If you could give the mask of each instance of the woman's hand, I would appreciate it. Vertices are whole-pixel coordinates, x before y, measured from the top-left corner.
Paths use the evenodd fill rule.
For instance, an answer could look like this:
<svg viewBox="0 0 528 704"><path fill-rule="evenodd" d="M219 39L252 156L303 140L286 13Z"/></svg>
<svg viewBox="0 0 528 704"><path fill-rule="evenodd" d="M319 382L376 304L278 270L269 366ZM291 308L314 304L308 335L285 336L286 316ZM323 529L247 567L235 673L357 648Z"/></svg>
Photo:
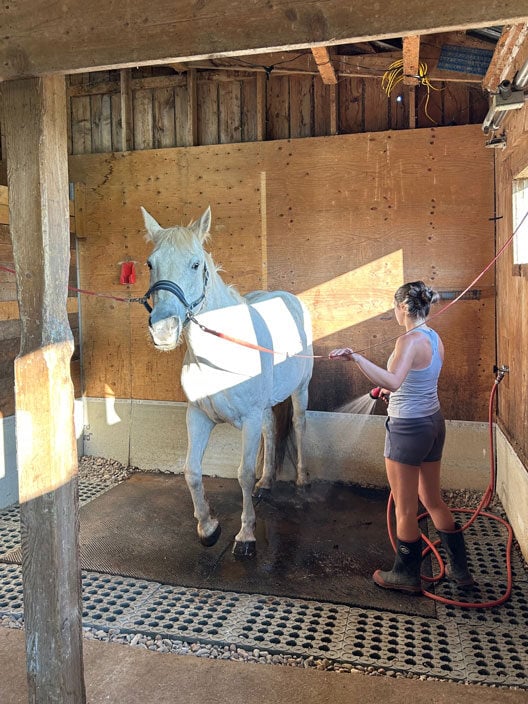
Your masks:
<svg viewBox="0 0 528 704"><path fill-rule="evenodd" d="M387 405L388 405L391 392L387 389L383 388L380 389L379 398Z"/></svg>
<svg viewBox="0 0 528 704"><path fill-rule="evenodd" d="M352 361L354 353L351 348L337 348L329 353L329 359L336 359L340 358L348 361Z"/></svg>

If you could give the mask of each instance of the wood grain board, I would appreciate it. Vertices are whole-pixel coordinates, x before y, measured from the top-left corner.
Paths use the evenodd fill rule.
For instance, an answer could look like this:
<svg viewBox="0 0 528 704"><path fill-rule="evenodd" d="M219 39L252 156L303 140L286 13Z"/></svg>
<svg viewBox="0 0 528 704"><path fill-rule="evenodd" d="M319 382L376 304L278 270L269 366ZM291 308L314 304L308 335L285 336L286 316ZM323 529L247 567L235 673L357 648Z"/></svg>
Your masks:
<svg viewBox="0 0 528 704"><path fill-rule="evenodd" d="M386 361L391 344L378 344L400 332L391 319L392 296L398 284L418 278L441 290L463 290L494 256L492 167L494 155L484 148L479 126L350 135L314 139L162 150L71 158L71 178L84 184L86 231L79 244L81 286L125 297L141 295L148 287L147 270L139 263L137 283L129 288L119 285L119 263L126 256L143 263L148 254L139 206L144 205L164 226L191 221L210 203L213 214L211 252L224 271L224 278L243 292L262 286L267 275L267 289L282 288L296 292L306 300L313 314L317 354L323 354L346 343L362 349L380 364ZM85 394L160 400L184 400L179 382L182 349L170 354L158 354L150 347L143 307L101 299L83 298L82 305ZM485 420L489 378L494 358L494 284L491 272L478 283L481 299L461 302L437 322L449 352L441 386L446 412L451 419ZM317 363L311 390L311 408L330 411L368 390L368 381L351 365L344 367L322 360ZM455 394L451 391L468 383L472 394Z"/></svg>

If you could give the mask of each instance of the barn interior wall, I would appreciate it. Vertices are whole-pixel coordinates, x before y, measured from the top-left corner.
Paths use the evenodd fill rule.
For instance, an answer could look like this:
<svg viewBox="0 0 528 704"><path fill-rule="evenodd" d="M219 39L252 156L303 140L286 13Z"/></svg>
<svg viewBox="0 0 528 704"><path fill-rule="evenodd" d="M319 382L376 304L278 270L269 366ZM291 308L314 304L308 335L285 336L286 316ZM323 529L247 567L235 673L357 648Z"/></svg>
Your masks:
<svg viewBox="0 0 528 704"><path fill-rule="evenodd" d="M243 292L257 288L282 288L297 293L305 300L313 316L316 354L325 355L333 348L347 344L365 351L375 362L384 363L391 349L389 340L400 331L391 314L393 292L402 282L420 278L440 291L445 306L455 292L461 292L493 257L493 153L484 148L482 132L475 125L454 128L348 135L324 138L71 157L71 178L78 184L76 191L80 287L122 297L143 295L149 284L145 262L151 247L145 241L140 205L146 207L163 226L190 222L210 204L213 215L211 253L224 270L224 279ZM183 349L167 355L154 353L149 343L144 308L108 299L85 296L81 299L84 394L88 396L174 401L185 401L178 379ZM440 391L448 419L486 421L487 394L495 357L494 332L494 279L488 272L469 295L438 317L435 324L452 353L447 358ZM368 391L369 383L353 366L334 363L317 359L311 390L311 410L342 411L354 399ZM127 285L119 284L122 261L135 262L137 282ZM461 389L471 379L472 395Z"/></svg>
<svg viewBox="0 0 528 704"><path fill-rule="evenodd" d="M296 74L290 55L288 63L281 63L268 75L254 71L199 70L176 73L169 67L144 67L130 71L131 112L129 148L136 150L182 146L243 142L364 132L406 129L410 127L409 115L411 96L406 85L389 95L382 88L381 65L390 66L393 56L381 57L377 76L361 77L341 75L335 87L324 84L318 74L307 71L308 63ZM122 107L119 71L108 71L70 76L70 154L118 151L122 150ZM437 82L431 90L421 86L413 96L416 128L481 122L486 113L488 100L479 83ZM196 81L197 120L194 136L190 125L189 86L192 75ZM335 112L335 122L331 116L331 104ZM347 57L342 57L342 64L345 69Z"/></svg>
<svg viewBox="0 0 528 704"><path fill-rule="evenodd" d="M150 248L145 241L140 205L146 207L163 226L190 222L211 204L213 216L211 251L225 278L242 292L257 288L283 288L299 294L310 308L314 322L315 354L326 356L333 347L351 344L381 364L386 362L394 336L401 332L392 318L392 294L403 281L422 278L442 293L444 305L467 286L494 256L493 226L488 219L493 210L493 154L486 149L479 126L349 135L322 138L80 156L70 158L70 178L75 181L80 287L124 298L141 296L148 287L148 272L144 264ZM140 466L153 461L159 466L169 459L175 469L184 457L185 433L179 405L185 401L178 379L184 349L161 355L151 348L146 327L146 314L142 306L86 295L81 299L83 371L86 421L85 450L90 454L107 454L113 442L117 458ZM454 451L447 464L452 466L453 486L460 482L460 466L466 466L473 475L462 480L466 486L478 486L485 478L488 466L485 422L494 355L494 280L491 274L480 280L470 295L438 317L435 323L451 353L447 357L441 393L446 416L453 425ZM322 459L332 457L332 478L365 479L349 461L352 453L383 482L380 452L369 450L382 418L363 418L354 451L342 439L331 450L335 430L350 422L350 403L369 389L369 382L352 366L319 359L310 390L309 438L315 474L330 477ZM239 449L229 430L221 429L216 447L228 463ZM119 284L121 264L128 260L136 264L136 284ZM178 441L165 437L151 445L157 429L176 422ZM460 456L460 448L476 450L472 459ZM466 384L472 385L472 394L462 392Z"/></svg>
<svg viewBox="0 0 528 704"><path fill-rule="evenodd" d="M115 70L70 75L68 79L68 145L70 154L81 154L246 142L404 129L480 123L487 111L488 99L477 78L472 83L458 80L435 81L432 87L420 86L414 91L401 84L388 95L382 84L382 73L399 54L397 52L360 58L370 76L345 75L354 65L350 56L334 60L341 71L336 86L323 83L309 51L305 55L274 55L261 57L259 61L277 62L277 66L266 75L259 64L244 72L242 61L237 70L212 70L176 71L170 67L144 67L126 70L129 92L129 115L124 119L121 72ZM195 124L191 104L191 81L196 81ZM2 126L0 121L0 160L5 151L2 147ZM416 117L411 125L410 112ZM123 123L129 132L124 134ZM0 167L0 184L3 171Z"/></svg>
<svg viewBox="0 0 528 704"><path fill-rule="evenodd" d="M505 122L506 147L495 149L496 167L497 234L497 250L506 247L497 262L497 363L508 366L509 370L498 388L498 404L497 423L500 429L499 440L497 491L504 505L508 510L513 527L521 545L528 546L528 519L526 508L528 489L528 376L528 262L519 265L514 262L514 248L511 240L514 229L512 185L515 178L528 178L528 113L526 109L513 111ZM526 243L528 232L525 226L520 235ZM526 205L518 215L522 218L526 213Z"/></svg>

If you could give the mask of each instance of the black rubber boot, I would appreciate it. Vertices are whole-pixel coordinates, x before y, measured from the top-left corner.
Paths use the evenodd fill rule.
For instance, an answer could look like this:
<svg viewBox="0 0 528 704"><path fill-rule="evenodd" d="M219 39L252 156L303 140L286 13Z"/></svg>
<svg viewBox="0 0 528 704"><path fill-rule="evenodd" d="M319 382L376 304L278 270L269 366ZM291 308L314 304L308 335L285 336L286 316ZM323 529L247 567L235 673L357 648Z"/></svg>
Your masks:
<svg viewBox="0 0 528 704"><path fill-rule="evenodd" d="M441 543L447 554L448 560L446 567L446 574L447 578L455 582L462 587L469 587L475 584L474 580L468 568L465 541L459 525L455 522L455 531L437 531L441 539Z"/></svg>
<svg viewBox="0 0 528 704"><path fill-rule="evenodd" d="M412 542L407 542L397 539L397 550L395 556L394 565L390 571L385 571L377 570L373 575L373 579L376 584L383 588L390 589L412 594L421 594L422 592L420 573L422 554L422 540L420 538Z"/></svg>

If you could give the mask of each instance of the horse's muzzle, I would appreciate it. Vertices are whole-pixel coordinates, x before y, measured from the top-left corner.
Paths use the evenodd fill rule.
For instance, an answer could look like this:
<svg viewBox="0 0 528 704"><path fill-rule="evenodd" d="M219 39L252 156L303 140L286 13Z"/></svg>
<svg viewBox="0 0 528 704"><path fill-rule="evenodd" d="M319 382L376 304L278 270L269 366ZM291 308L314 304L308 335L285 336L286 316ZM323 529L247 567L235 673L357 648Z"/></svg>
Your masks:
<svg viewBox="0 0 528 704"><path fill-rule="evenodd" d="M149 330L155 347L164 351L169 351L176 348L180 344L180 340L182 329L181 321L175 317L169 317L149 325Z"/></svg>

